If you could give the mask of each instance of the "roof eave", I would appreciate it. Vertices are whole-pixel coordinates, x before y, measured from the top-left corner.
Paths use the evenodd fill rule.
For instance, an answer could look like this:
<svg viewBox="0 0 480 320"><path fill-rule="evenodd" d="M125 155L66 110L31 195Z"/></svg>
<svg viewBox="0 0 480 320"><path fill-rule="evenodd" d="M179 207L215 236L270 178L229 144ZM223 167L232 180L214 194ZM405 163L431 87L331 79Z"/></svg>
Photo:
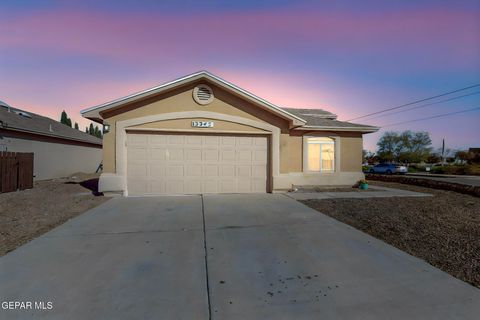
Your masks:
<svg viewBox="0 0 480 320"><path fill-rule="evenodd" d="M381 128L379 127L370 126L358 127L351 127L329 126L310 126L307 125L296 128L296 129L301 130L305 130L316 131L314 130L323 131L339 131L354 132L371 133L376 132Z"/></svg>
<svg viewBox="0 0 480 320"><path fill-rule="evenodd" d="M57 138L61 139L68 140L90 144L102 146L104 141L100 142L95 142L81 139L77 139L65 136L53 134L49 134L42 132L31 130L26 129L22 128L18 128L13 126L10 126L6 127L0 127L0 129L7 130L22 132L43 136Z"/></svg>
<svg viewBox="0 0 480 320"><path fill-rule="evenodd" d="M266 109L273 111L278 115L290 121L291 121L291 127L306 124L305 120L293 114L288 112L277 106L241 88L206 71L201 71L149 89L139 92L102 104L89 108L80 111L83 117L98 122L103 119L100 113L106 110L115 108L134 101L140 100L154 94L158 94L184 84L204 78L222 87L229 89L234 93L253 102Z"/></svg>

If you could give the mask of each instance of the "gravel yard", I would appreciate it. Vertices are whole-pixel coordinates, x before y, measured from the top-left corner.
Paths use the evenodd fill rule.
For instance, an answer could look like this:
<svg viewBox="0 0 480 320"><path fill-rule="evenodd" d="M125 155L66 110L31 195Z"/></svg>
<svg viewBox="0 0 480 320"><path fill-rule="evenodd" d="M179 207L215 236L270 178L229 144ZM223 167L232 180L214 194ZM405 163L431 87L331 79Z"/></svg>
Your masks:
<svg viewBox="0 0 480 320"><path fill-rule="evenodd" d="M5 254L23 244L74 217L110 199L96 193L98 176L78 173L69 178L38 181L34 182L34 189L0 194L0 256Z"/></svg>
<svg viewBox="0 0 480 320"><path fill-rule="evenodd" d="M450 191L439 190L396 183L376 182L369 184L432 194L434 197L408 198L337 199L319 200L305 200L301 202L323 213L352 226L426 261L436 267L480 288L480 198Z"/></svg>

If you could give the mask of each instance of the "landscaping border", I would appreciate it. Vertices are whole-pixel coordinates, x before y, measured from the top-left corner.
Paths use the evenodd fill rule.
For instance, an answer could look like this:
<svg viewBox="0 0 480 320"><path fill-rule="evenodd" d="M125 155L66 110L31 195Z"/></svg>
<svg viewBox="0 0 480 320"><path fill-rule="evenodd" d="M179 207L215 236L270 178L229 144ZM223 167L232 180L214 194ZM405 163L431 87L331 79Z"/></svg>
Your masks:
<svg viewBox="0 0 480 320"><path fill-rule="evenodd" d="M366 174L366 180L373 180L389 182L394 182L425 187L444 190L457 192L472 195L480 198L480 187L478 186L463 185L458 183L442 181L427 179L419 177L398 176L394 175L368 174Z"/></svg>

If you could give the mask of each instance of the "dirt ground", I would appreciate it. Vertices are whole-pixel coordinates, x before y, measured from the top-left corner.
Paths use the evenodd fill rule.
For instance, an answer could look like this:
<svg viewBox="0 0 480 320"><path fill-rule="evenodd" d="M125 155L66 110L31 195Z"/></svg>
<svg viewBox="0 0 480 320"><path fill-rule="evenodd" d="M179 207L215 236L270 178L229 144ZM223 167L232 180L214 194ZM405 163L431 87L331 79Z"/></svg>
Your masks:
<svg viewBox="0 0 480 320"><path fill-rule="evenodd" d="M98 175L90 175L79 173L67 178L50 180L36 181L33 189L0 194L0 256L5 254L21 245L78 215L110 199L97 193Z"/></svg>
<svg viewBox="0 0 480 320"><path fill-rule="evenodd" d="M297 187L295 192L300 193L322 192L361 192L380 191L384 191L382 190L375 190L371 189L363 190L365 189L360 189L357 187L346 186L336 187L320 186L317 186L313 187Z"/></svg>
<svg viewBox="0 0 480 320"><path fill-rule="evenodd" d="M480 288L480 198L450 191L446 191L394 183L371 181L369 184L434 194L434 197L408 198L337 199L319 200L306 200L301 202L323 213L352 226L426 261L436 267L460 279Z"/></svg>

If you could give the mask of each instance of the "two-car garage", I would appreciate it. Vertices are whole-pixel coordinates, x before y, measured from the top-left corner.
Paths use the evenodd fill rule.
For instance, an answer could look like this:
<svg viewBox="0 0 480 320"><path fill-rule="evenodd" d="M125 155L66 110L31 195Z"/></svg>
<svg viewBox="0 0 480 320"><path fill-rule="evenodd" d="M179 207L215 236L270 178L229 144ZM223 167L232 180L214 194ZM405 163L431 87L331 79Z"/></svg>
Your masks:
<svg viewBox="0 0 480 320"><path fill-rule="evenodd" d="M129 195L189 194L208 193L263 193L269 191L268 137L264 135L203 135L195 134L128 131L126 147L127 153L127 187Z"/></svg>

